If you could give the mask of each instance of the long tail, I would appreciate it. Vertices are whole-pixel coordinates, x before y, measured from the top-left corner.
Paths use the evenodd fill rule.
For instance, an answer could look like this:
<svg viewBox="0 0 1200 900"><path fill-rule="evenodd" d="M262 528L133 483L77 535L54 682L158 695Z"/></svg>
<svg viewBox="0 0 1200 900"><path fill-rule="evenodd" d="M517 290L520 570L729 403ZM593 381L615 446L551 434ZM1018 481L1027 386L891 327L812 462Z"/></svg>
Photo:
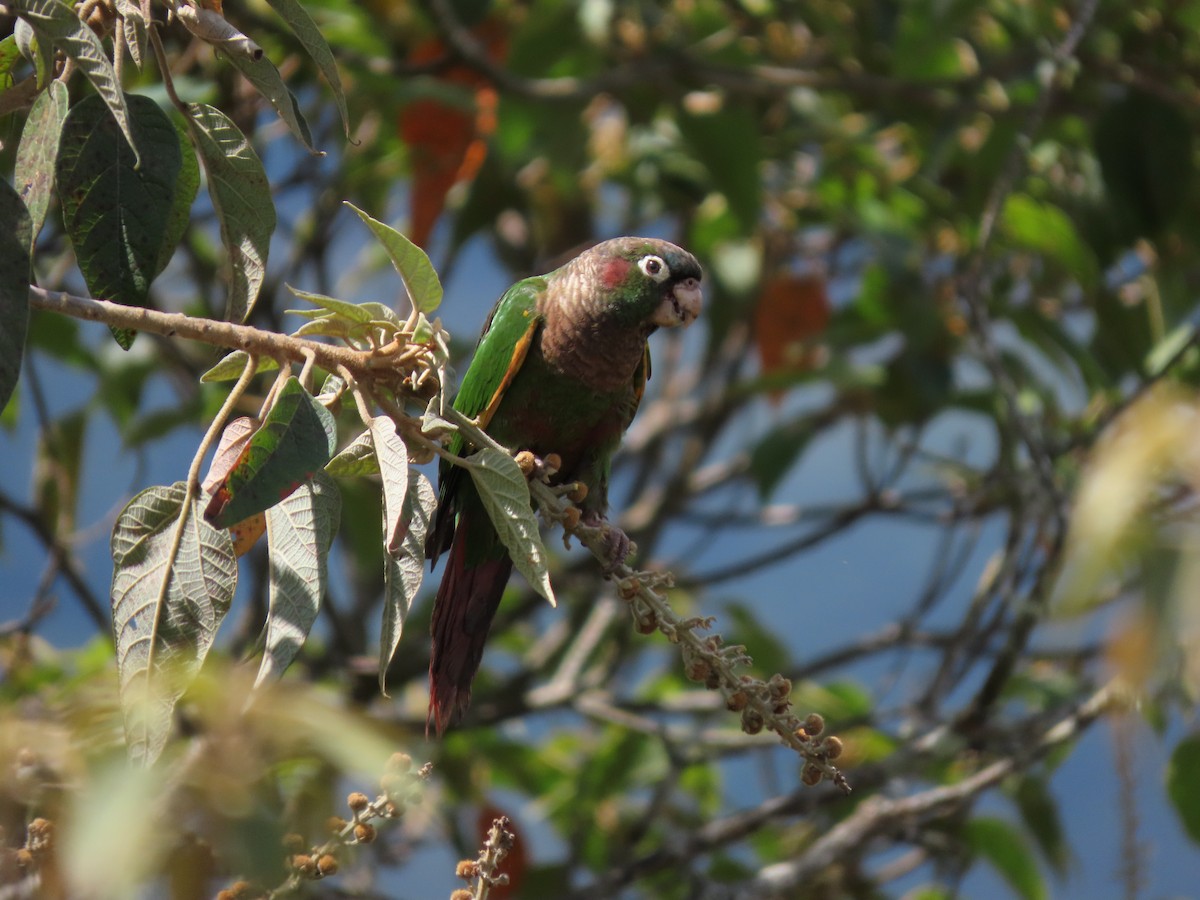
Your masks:
<svg viewBox="0 0 1200 900"><path fill-rule="evenodd" d="M467 537L469 530L465 512L459 525L435 601L432 619L432 648L430 666L430 704L427 716L426 735L433 724L439 738L445 730L469 705L472 680L479 666L490 627L511 572L512 564L507 554L472 564L466 562Z"/></svg>

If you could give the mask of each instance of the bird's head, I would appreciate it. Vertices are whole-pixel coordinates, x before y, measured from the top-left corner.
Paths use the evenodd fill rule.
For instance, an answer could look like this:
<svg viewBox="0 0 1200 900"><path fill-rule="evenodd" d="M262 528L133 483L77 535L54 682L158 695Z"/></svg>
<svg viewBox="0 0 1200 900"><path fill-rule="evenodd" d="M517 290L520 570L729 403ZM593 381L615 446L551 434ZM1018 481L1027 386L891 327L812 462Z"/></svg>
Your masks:
<svg viewBox="0 0 1200 900"><path fill-rule="evenodd" d="M689 324L698 317L702 304L700 284L702 273L699 263L692 254L669 242L656 238L622 237L599 243L578 259L592 271L597 283L598 293L604 297L609 313L624 321L657 327L670 327Z"/></svg>

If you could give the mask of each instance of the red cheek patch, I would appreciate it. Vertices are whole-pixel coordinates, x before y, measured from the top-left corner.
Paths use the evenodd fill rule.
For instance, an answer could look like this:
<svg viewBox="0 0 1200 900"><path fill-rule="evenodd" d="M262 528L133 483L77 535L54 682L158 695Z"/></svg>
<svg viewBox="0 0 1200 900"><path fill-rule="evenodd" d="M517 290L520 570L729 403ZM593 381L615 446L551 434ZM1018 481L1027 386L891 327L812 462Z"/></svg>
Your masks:
<svg viewBox="0 0 1200 900"><path fill-rule="evenodd" d="M601 281L604 288L613 289L624 282L631 266L629 261L617 258L606 262L601 272Z"/></svg>

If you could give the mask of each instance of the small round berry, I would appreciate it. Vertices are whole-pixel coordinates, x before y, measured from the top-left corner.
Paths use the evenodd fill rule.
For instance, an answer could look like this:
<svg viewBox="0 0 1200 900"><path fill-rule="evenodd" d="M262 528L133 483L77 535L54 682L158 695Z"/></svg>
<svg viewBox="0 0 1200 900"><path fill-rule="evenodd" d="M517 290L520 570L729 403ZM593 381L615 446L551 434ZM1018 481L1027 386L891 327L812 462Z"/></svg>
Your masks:
<svg viewBox="0 0 1200 900"><path fill-rule="evenodd" d="M316 872L316 864L314 859L308 854L295 854L290 859L291 868L303 875L307 877Z"/></svg>
<svg viewBox="0 0 1200 900"><path fill-rule="evenodd" d="M817 736L823 731L825 725L823 717L817 713L811 713L806 718L804 722L804 727L807 733L812 736Z"/></svg>
<svg viewBox="0 0 1200 900"><path fill-rule="evenodd" d="M824 742L824 749L826 757L831 760L839 758L842 754L844 747L842 740L836 736L828 736Z"/></svg>
<svg viewBox="0 0 1200 900"><path fill-rule="evenodd" d="M742 730L746 733L751 735L758 734L762 729L764 725L763 719L760 713L751 708L746 708L742 714Z"/></svg>
<svg viewBox="0 0 1200 900"><path fill-rule="evenodd" d="M477 877L479 873L478 861L471 859L465 859L458 862L456 868L456 877L463 880L471 880Z"/></svg>
<svg viewBox="0 0 1200 900"><path fill-rule="evenodd" d="M657 617L653 612L648 612L646 615L635 618L635 628L641 634L650 634L655 632L658 626Z"/></svg>
<svg viewBox="0 0 1200 900"><path fill-rule="evenodd" d="M811 764L806 764L802 770L801 779L804 784L809 786L813 786L819 783L823 779L823 774L820 768Z"/></svg>
<svg viewBox="0 0 1200 900"><path fill-rule="evenodd" d="M726 706L730 711L739 712L747 707L749 697L744 690L736 690L726 698Z"/></svg>
<svg viewBox="0 0 1200 900"><path fill-rule="evenodd" d="M582 515L578 508L572 506L565 509L562 515L564 528L568 530L573 530L579 525Z"/></svg>
<svg viewBox="0 0 1200 900"><path fill-rule="evenodd" d="M34 860L33 855L29 849L22 847L15 851L15 860L17 865L23 869L29 869L33 864Z"/></svg>
<svg viewBox="0 0 1200 900"><path fill-rule="evenodd" d="M692 659L687 665L685 671L686 676L689 680L697 682L705 681L709 676L711 669L707 661L702 659Z"/></svg>
<svg viewBox="0 0 1200 900"><path fill-rule="evenodd" d="M471 890L459 888L453 891L450 896L450 900L475 900L475 895Z"/></svg>
<svg viewBox="0 0 1200 900"><path fill-rule="evenodd" d="M347 798L347 804L353 812L358 813L366 809L370 804L370 800L364 793L358 792L353 792Z"/></svg>
<svg viewBox="0 0 1200 900"><path fill-rule="evenodd" d="M376 830L370 823L357 823L354 828L354 834L355 840L359 843L371 843L376 838Z"/></svg>
<svg viewBox="0 0 1200 900"><path fill-rule="evenodd" d="M395 752L388 760L386 768L390 771L400 773L405 773L411 770L412 766L412 758L409 754L402 752Z"/></svg>
<svg viewBox="0 0 1200 900"><path fill-rule="evenodd" d="M588 488L586 484L582 482L575 482L566 496L574 503L580 503L584 501L588 495Z"/></svg>
<svg viewBox="0 0 1200 900"><path fill-rule="evenodd" d="M556 453L548 453L543 460L543 470L547 476L552 476L561 470L562 466L562 458Z"/></svg>
<svg viewBox="0 0 1200 900"><path fill-rule="evenodd" d="M720 688L721 684L721 677L719 672L715 670L711 670L705 680L705 685L708 690L716 690Z"/></svg>
<svg viewBox="0 0 1200 900"><path fill-rule="evenodd" d="M781 700L790 696L792 689L792 684L790 680L779 674L774 674L768 682L768 686L772 699L777 700Z"/></svg>
<svg viewBox="0 0 1200 900"><path fill-rule="evenodd" d="M330 816L326 822L326 828L329 833L336 835L341 833L349 823L344 818L337 816Z"/></svg>
<svg viewBox="0 0 1200 900"><path fill-rule="evenodd" d="M302 835L293 832L285 834L282 840L282 844L285 849L293 853L299 853L305 849L306 843Z"/></svg>
<svg viewBox="0 0 1200 900"><path fill-rule="evenodd" d="M533 453L527 450L523 450L516 454L516 461L523 475L527 477L533 473L536 463L536 458Z"/></svg>
<svg viewBox="0 0 1200 900"><path fill-rule="evenodd" d="M338 860L331 854L326 853L320 856L317 862L317 868L321 876L327 877L336 874L338 870Z"/></svg>

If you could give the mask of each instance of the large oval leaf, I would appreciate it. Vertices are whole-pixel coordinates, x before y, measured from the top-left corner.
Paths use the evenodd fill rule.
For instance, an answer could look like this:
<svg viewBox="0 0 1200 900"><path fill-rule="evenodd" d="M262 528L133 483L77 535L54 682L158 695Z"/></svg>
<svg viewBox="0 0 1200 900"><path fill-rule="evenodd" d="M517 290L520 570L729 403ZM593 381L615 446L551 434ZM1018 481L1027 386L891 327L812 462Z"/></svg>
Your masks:
<svg viewBox="0 0 1200 900"><path fill-rule="evenodd" d="M268 509L285 499L331 459L336 446L336 424L331 413L318 403L292 376L280 392L261 426L252 436L237 462L216 490L204 514L207 521L218 528L226 528L254 514Z"/></svg>
<svg viewBox="0 0 1200 900"><path fill-rule="evenodd" d="M269 602L264 653L256 679L256 686L268 679L279 677L293 661L306 640L328 586L328 555L340 520L341 496L331 477L318 470L311 480L266 512L269 555Z"/></svg>
<svg viewBox="0 0 1200 900"><path fill-rule="evenodd" d="M186 486L180 481L168 487L154 486L138 494L119 515L112 534L111 545L114 568L111 597L121 702L124 714L128 753L134 761L148 766L159 756L169 734L172 710L201 665L230 606L236 585L237 567L229 534L204 522L198 497L185 508Z"/></svg>
<svg viewBox="0 0 1200 900"><path fill-rule="evenodd" d="M32 222L31 249L44 222L51 198L55 162L57 158L60 138L68 110L68 93L65 84L56 80L50 82L46 90L39 94L31 109L21 136L14 171L14 180L17 190L28 208Z"/></svg>
<svg viewBox="0 0 1200 900"><path fill-rule="evenodd" d="M443 289L435 269L425 251L394 229L344 200L346 206L353 210L371 230L384 247L404 283L414 308L426 314L433 312L441 302Z"/></svg>
<svg viewBox="0 0 1200 900"><path fill-rule="evenodd" d="M57 164L57 182L63 208L65 225L89 291L96 297L133 306L145 305L167 235L182 159L178 135L168 116L149 98L136 95L127 96L131 124L145 155L140 166L99 97L94 95L83 99L70 111L65 122ZM133 336L116 335L122 346L128 348Z"/></svg>
<svg viewBox="0 0 1200 900"><path fill-rule="evenodd" d="M194 104L189 107L188 127L201 158L208 180L208 188L218 220L223 243L229 255L231 274L231 288L226 307L226 318L231 321L243 321L252 309L264 280L271 236L275 230L277 218L268 180L260 159L247 139L229 117L216 108L202 104Z"/></svg>

